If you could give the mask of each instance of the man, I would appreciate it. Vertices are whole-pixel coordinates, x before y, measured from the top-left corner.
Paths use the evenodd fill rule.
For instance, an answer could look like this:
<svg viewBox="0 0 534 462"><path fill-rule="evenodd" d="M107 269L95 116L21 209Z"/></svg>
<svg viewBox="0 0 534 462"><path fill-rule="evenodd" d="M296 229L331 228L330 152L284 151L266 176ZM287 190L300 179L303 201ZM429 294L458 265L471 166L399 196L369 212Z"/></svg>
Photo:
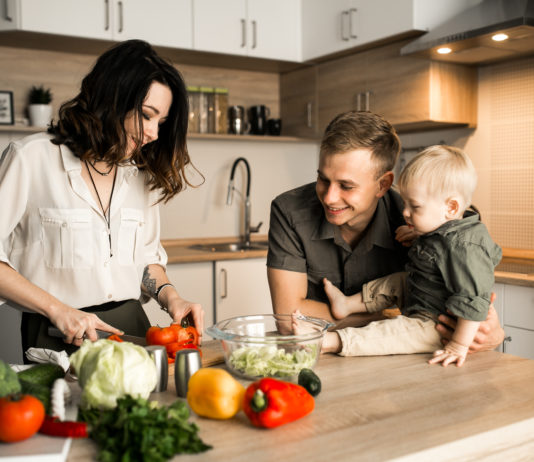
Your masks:
<svg viewBox="0 0 534 462"><path fill-rule="evenodd" d="M406 225L402 216L403 204L399 194L391 188L394 178L393 169L400 151L400 141L393 127L380 116L367 112L350 111L336 116L327 127L321 143L317 181L280 195L272 202L269 235L268 276L274 313L291 313L297 310L306 315L333 320L324 287L324 278L328 279L347 296L360 292L364 283L397 271L402 271L407 260L407 247L416 236ZM479 351L493 349L503 341L505 335L492 305L487 318L482 324L469 351ZM455 319L440 315L437 329L447 342L455 325ZM343 325L361 325L361 318L357 315L342 321Z"/></svg>

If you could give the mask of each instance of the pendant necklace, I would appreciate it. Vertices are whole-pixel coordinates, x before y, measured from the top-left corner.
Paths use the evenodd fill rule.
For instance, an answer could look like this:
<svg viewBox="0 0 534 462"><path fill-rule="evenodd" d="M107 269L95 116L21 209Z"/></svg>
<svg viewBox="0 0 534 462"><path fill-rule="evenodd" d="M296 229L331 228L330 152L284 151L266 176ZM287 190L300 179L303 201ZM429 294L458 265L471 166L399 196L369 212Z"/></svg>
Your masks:
<svg viewBox="0 0 534 462"><path fill-rule="evenodd" d="M94 164L89 161L89 162L86 161L86 165L87 163L91 166L95 172L96 172L102 176L106 176L110 174L113 169L114 165L113 164L107 172L102 172L96 168Z"/></svg>
<svg viewBox="0 0 534 462"><path fill-rule="evenodd" d="M117 168L114 174L112 187L110 195L108 207L107 212L107 216L105 210L91 173L88 165L88 161L86 159L85 162L88 172L99 202L102 211L106 222L109 242L110 254L110 259L113 255L112 251L111 232L110 224L111 220L111 203L114 190L117 173ZM113 167L106 173L102 173L97 170L89 163L98 173L104 176L108 175Z"/></svg>

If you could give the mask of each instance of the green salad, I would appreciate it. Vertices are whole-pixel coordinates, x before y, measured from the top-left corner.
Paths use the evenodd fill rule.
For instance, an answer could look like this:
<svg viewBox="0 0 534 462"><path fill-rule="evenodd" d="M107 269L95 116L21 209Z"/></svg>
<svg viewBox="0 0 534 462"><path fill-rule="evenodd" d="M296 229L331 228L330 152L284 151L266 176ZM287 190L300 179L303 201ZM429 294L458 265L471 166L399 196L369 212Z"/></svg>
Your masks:
<svg viewBox="0 0 534 462"><path fill-rule="evenodd" d="M283 349L275 346L251 347L243 347L233 351L229 358L229 362L236 371L251 377L264 377L268 376L284 378L296 375L304 368L312 369L316 361L318 345L314 344L310 344L305 349L301 349L291 352L287 352Z"/></svg>

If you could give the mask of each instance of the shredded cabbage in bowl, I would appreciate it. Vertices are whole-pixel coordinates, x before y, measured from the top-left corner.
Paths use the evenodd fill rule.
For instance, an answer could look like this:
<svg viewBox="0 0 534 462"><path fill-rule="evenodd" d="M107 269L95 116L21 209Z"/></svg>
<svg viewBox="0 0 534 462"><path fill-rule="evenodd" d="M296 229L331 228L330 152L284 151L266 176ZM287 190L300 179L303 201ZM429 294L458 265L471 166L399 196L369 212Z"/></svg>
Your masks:
<svg viewBox="0 0 534 462"><path fill-rule="evenodd" d="M242 347L233 351L228 359L229 364L235 371L250 377L277 377L286 378L297 375L303 368L313 368L317 360L318 344L310 344L304 348L291 352L287 352L282 348L278 348L274 345L270 346L254 347Z"/></svg>

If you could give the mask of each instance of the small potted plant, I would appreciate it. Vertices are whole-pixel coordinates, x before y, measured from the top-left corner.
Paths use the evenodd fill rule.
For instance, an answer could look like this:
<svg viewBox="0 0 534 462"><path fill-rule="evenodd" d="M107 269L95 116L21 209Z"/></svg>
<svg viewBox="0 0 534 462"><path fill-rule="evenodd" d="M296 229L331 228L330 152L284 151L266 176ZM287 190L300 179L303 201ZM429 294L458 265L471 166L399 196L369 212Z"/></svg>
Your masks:
<svg viewBox="0 0 534 462"><path fill-rule="evenodd" d="M52 94L50 89L42 86L32 86L29 95L29 104L28 108L30 123L33 126L45 127L51 122L52 108L51 104L52 98Z"/></svg>

